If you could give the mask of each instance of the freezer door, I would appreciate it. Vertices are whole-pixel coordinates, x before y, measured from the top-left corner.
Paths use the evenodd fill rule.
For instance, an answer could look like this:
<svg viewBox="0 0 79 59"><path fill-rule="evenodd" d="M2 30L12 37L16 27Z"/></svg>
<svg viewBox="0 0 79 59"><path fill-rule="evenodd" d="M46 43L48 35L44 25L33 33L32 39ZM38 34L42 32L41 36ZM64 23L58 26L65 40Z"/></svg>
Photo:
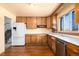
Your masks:
<svg viewBox="0 0 79 59"><path fill-rule="evenodd" d="M13 46L18 45L25 45L25 37L14 37L14 39L12 43Z"/></svg>
<svg viewBox="0 0 79 59"><path fill-rule="evenodd" d="M18 36L24 36L26 33L26 25L23 23L16 23L16 31Z"/></svg>

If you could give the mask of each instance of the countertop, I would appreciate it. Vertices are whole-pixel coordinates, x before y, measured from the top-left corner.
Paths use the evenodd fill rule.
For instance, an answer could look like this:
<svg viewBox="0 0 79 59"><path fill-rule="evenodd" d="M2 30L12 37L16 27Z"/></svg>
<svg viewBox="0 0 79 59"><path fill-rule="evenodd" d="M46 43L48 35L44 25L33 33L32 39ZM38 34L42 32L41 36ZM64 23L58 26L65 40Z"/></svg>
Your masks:
<svg viewBox="0 0 79 59"><path fill-rule="evenodd" d="M60 40L64 40L65 41L76 45L79 46L79 37L77 36L70 35L66 34L54 33L46 33L49 35L59 38Z"/></svg>
<svg viewBox="0 0 79 59"><path fill-rule="evenodd" d="M76 45L79 46L79 37L77 36L65 34L56 33L48 32L38 32L40 33L37 32L35 33L27 33L30 34L46 34L59 38L60 40L64 40L65 41Z"/></svg>

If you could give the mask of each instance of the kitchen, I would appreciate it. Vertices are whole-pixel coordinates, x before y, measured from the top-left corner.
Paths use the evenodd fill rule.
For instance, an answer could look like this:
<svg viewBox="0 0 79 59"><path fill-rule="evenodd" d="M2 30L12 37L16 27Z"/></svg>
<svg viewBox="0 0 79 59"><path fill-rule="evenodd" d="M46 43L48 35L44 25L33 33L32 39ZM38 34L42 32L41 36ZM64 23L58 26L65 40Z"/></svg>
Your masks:
<svg viewBox="0 0 79 59"><path fill-rule="evenodd" d="M0 11L2 7L5 10L3 11L2 9L2 13L3 12L7 10L6 15L4 14L2 14L2 16L6 16L8 12L9 14L10 16L11 14L9 13L10 11L13 15L8 18L14 19L11 24L12 26L12 34L11 39L12 37L12 43L10 47L6 48L5 47L5 38L7 37L3 38L1 39L3 39L2 42L3 42L0 46L3 44L3 48L0 47L0 50L3 50L0 52L1 54L1 56L79 56L79 32L78 34L79 28L79 19L78 21L79 17L79 13L78 8L79 10L79 4L73 3L50 3L44 4L46 3L38 4L27 3L25 4L13 4L9 3L11 4L0 4ZM22 34L24 36L19 36ZM4 33L5 34L4 32L3 37L4 37ZM0 26L2 26L1 24ZM5 29L4 27L3 29ZM1 33L0 35L1 37ZM11 18L12 17L14 18Z"/></svg>

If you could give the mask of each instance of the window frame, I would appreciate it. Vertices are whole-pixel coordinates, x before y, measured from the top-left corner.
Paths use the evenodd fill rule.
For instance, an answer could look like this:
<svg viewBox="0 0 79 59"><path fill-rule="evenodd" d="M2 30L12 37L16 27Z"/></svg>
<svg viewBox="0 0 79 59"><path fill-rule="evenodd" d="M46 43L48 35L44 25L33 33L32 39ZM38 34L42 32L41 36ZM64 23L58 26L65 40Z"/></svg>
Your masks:
<svg viewBox="0 0 79 59"><path fill-rule="evenodd" d="M60 32L68 32L79 33L79 24L78 27L78 31L73 31L71 27L72 27L72 23L69 24L69 28L70 30L69 31L65 31L65 26L63 25L64 30L60 31L62 30L60 29L59 28ZM60 22L62 16L64 19L63 21L65 22L65 17L67 14L72 12L73 11L75 10L73 9L71 10L65 14L60 17L59 20L59 25L60 27ZM70 16L70 18L69 22L73 21L71 20L72 16ZM74 20L74 22L75 22L75 21ZM71 26L70 27L70 25L71 25Z"/></svg>

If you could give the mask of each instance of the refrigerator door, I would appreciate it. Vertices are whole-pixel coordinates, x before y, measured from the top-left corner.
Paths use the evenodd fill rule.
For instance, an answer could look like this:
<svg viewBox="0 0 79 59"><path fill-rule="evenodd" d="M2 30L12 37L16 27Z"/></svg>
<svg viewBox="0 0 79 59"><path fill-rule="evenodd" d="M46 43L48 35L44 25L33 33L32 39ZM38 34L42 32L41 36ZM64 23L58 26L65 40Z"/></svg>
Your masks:
<svg viewBox="0 0 79 59"><path fill-rule="evenodd" d="M17 23L13 24L13 32L12 30L13 34L12 37L13 35L12 45L25 45L25 39L26 29L26 25L23 23Z"/></svg>
<svg viewBox="0 0 79 59"><path fill-rule="evenodd" d="M24 36L26 33L26 25L23 23L16 23L16 35L19 36Z"/></svg>

